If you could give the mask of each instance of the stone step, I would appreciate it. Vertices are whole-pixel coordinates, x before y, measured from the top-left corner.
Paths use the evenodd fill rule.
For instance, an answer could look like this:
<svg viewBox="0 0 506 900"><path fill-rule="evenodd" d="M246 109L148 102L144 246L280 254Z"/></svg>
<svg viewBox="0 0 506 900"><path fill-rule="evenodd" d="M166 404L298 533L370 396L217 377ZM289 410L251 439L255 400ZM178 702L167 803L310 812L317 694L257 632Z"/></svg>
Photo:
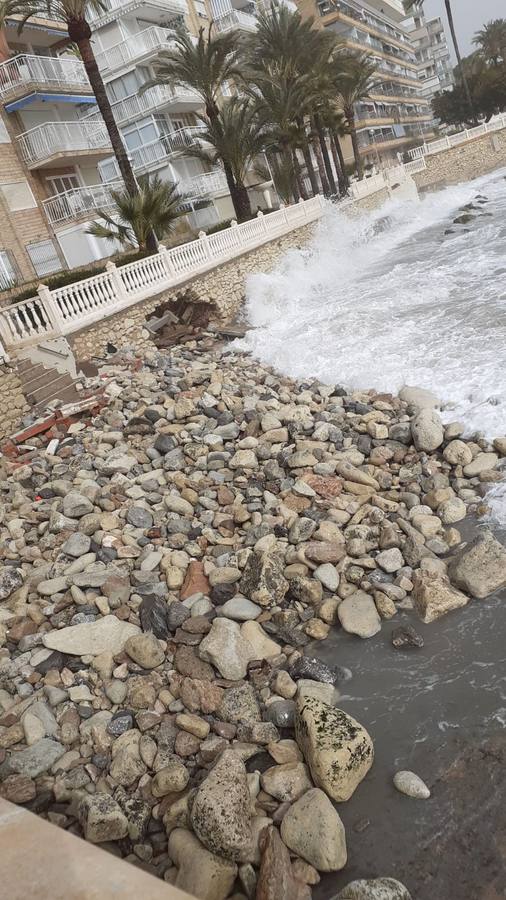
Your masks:
<svg viewBox="0 0 506 900"><path fill-rule="evenodd" d="M69 403L76 402L82 399L82 395L76 390L74 381L70 386L62 390L56 391L53 395L38 402L32 409L37 413L42 412L49 403L54 400L60 401L63 403Z"/></svg>
<svg viewBox="0 0 506 900"><path fill-rule="evenodd" d="M62 374L53 369L48 369L41 365L35 365L30 369L25 371L21 377L21 382L25 393L32 393L36 390L44 385L49 383Z"/></svg>

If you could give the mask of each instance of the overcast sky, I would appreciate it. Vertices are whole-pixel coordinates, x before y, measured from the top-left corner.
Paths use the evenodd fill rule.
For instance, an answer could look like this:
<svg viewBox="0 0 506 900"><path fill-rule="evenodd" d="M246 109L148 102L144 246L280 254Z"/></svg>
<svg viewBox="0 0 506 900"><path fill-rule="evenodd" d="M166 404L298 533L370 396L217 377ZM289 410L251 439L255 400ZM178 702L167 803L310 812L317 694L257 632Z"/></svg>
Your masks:
<svg viewBox="0 0 506 900"><path fill-rule="evenodd" d="M480 29L483 24L497 18L506 17L506 5L505 0L452 0L453 14L461 51L463 56L475 49L472 44L472 39L475 32ZM437 15L441 16L444 22L450 44L450 37L447 25L444 0L425 0L424 7L426 15L430 16Z"/></svg>

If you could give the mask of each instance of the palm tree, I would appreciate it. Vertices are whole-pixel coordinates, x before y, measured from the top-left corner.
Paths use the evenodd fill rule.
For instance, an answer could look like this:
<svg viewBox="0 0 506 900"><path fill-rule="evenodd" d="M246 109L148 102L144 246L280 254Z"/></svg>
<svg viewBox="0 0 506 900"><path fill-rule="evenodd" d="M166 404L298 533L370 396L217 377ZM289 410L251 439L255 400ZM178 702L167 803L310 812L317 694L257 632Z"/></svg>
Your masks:
<svg viewBox="0 0 506 900"><path fill-rule="evenodd" d="M35 0L1 0L0 5L0 28L4 25L7 18L20 17L19 32L30 18L43 16L47 19L65 23L70 39L77 47L110 139L115 157L128 193L133 196L138 193L138 187L122 137L117 127L101 75L98 68L91 42L92 33L86 17L88 11L99 12L106 8L102 0L44 0L43 4Z"/></svg>
<svg viewBox="0 0 506 900"><path fill-rule="evenodd" d="M477 121L469 85L464 68L456 33L453 16L453 12L451 4L451 0L444 0L445 8L451 35L456 57L459 74L464 90L467 102L473 122ZM418 9L422 8L424 0L404 0L405 9L408 14L414 9Z"/></svg>
<svg viewBox="0 0 506 900"><path fill-rule="evenodd" d="M334 76L330 76L336 90L338 102L342 109L345 121L351 137L358 179L363 179L363 167L358 142L355 118L355 105L368 98L376 85L373 77L376 71L375 64L370 61L367 53L346 55L345 62L343 57L338 57L335 61Z"/></svg>
<svg viewBox="0 0 506 900"><path fill-rule="evenodd" d="M158 239L162 239L173 230L177 221L186 211L184 206L185 198L179 194L175 184L161 180L159 176L152 177L142 176L139 180L139 189L137 194L133 196L127 190L111 191L111 195L114 202L114 212L110 214L100 210L100 221L93 222L87 229L87 233L97 237L118 241L123 246L136 246L142 252L150 251L150 237L153 231Z"/></svg>
<svg viewBox="0 0 506 900"><path fill-rule="evenodd" d="M263 150L265 137L252 102L245 98L234 97L222 104L218 117L211 120L207 117L198 116L206 128L199 134L199 144L188 149L188 154L213 165L219 163L229 168L233 181L232 199L239 222L251 218L252 213L245 180L248 169Z"/></svg>
<svg viewBox="0 0 506 900"><path fill-rule="evenodd" d="M142 87L146 89L152 84L169 84L191 89L201 98L207 120L215 130L219 127L220 109L219 105L224 85L230 80L239 78L241 74L240 42L235 31L215 34L211 23L207 31L200 27L197 41L181 25L173 31L175 47L160 54L159 62L155 66L155 79ZM226 160L222 162L232 200L237 196L236 187L230 166ZM234 205L237 218L241 218L242 210Z"/></svg>
<svg viewBox="0 0 506 900"><path fill-rule="evenodd" d="M476 33L473 39L473 43L478 46L483 57L495 66L506 63L506 19L497 19L489 22L480 30Z"/></svg>

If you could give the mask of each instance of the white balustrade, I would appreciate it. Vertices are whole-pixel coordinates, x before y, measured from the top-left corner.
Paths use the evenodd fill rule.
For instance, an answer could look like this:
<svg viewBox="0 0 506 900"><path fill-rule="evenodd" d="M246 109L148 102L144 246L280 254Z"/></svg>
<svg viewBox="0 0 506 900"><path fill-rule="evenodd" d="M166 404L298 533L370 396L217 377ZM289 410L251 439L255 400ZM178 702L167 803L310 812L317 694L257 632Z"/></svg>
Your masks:
<svg viewBox="0 0 506 900"><path fill-rule="evenodd" d="M48 122L30 129L17 137L23 158L29 166L46 160L56 154L72 151L106 150L111 147L105 123L89 123L85 124L75 121L71 122Z"/></svg>
<svg viewBox="0 0 506 900"><path fill-rule="evenodd" d="M115 18L114 13L121 15L125 15L131 9L132 13L139 13L139 0L102 0L100 7L94 8L88 6L87 13L87 20L96 27L97 23L111 21ZM148 4L167 13L167 19L188 14L188 8L186 0L149 0Z"/></svg>
<svg viewBox="0 0 506 900"><path fill-rule="evenodd" d="M237 29L253 32L257 30L257 21L255 17L249 14L239 10L231 10L231 11L216 18L213 24L217 33L222 33Z"/></svg>
<svg viewBox="0 0 506 900"><path fill-rule="evenodd" d="M0 97L5 99L12 95L17 95L25 89L32 90L37 87L49 88L85 90L91 94L91 87L83 63L75 57L45 57L26 54L22 54L11 58L0 64Z"/></svg>
<svg viewBox="0 0 506 900"><path fill-rule="evenodd" d="M173 33L168 29L154 25L135 34L131 34L128 38L109 47L105 50L96 53L97 64L102 72L108 72L118 68L149 53L171 48L175 46Z"/></svg>
<svg viewBox="0 0 506 900"><path fill-rule="evenodd" d="M111 189L122 189L122 183L106 185L102 184L71 189L52 196L41 202L50 224L54 226L97 210L111 208L113 204Z"/></svg>
<svg viewBox="0 0 506 900"><path fill-rule="evenodd" d="M256 218L238 225L234 223L226 229L168 250L162 244L158 253L120 267L108 262L105 272L51 291L44 285L39 286L37 296L0 310L0 337L6 349L32 345L49 336L69 334L167 288L183 283L187 278L203 272L248 250L261 245L305 223L313 222L321 216L326 204L321 195L265 215L259 213ZM207 173L217 177L221 172Z"/></svg>
<svg viewBox="0 0 506 900"><path fill-rule="evenodd" d="M479 137L491 132L506 128L506 113L493 117L490 121L475 127L461 131L413 149L407 152L408 157L412 160L418 159L421 157L435 154Z"/></svg>
<svg viewBox="0 0 506 900"><path fill-rule="evenodd" d="M134 119L156 109L176 104L196 107L203 104L197 93L187 88L165 85L155 85L142 92L133 94L126 98L111 104L116 122L121 123L130 119Z"/></svg>

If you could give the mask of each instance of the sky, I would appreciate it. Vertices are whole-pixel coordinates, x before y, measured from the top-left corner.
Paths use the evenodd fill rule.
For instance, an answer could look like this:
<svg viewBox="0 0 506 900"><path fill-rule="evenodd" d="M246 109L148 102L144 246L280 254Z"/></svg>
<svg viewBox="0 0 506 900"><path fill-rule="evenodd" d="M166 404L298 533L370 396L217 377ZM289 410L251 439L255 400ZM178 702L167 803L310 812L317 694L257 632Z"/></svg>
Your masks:
<svg viewBox="0 0 506 900"><path fill-rule="evenodd" d="M464 56L476 49L472 44L472 39L476 31L480 29L483 24L498 18L506 17L506 5L505 0L452 0L452 6L455 25L462 55ZM427 16L440 15L444 22L449 44L451 43L444 6L444 0L425 0L424 9Z"/></svg>

